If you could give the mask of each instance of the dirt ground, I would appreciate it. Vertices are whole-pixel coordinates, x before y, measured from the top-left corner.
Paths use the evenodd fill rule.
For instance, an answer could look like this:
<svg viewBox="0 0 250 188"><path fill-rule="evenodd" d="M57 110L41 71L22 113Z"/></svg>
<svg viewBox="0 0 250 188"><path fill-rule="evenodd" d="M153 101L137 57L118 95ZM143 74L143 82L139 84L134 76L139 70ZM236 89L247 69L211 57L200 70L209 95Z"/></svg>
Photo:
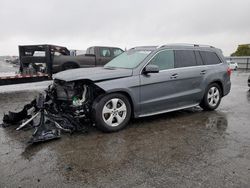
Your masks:
<svg viewBox="0 0 250 188"><path fill-rule="evenodd" d="M250 183L250 93L247 86L247 78L250 72L235 71L232 76L232 89L229 95L224 98L219 108L212 112L204 112L199 107L141 119L133 120L125 130L107 135L91 127L88 134L63 135L62 139L36 145L29 146L26 142L31 135L31 131L15 131L13 126L6 129L0 128L0 187L129 187L238 187L249 187ZM0 87L0 119L2 119L4 111L21 109L24 104L30 102L39 92L31 89L27 91L5 92Z"/></svg>

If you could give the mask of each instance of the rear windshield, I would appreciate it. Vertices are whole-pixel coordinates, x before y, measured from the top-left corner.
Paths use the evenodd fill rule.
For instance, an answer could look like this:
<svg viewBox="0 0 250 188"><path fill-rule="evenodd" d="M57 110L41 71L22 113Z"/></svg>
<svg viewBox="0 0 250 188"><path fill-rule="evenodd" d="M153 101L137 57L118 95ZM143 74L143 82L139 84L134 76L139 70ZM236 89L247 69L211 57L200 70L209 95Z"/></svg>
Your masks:
<svg viewBox="0 0 250 188"><path fill-rule="evenodd" d="M127 51L118 56L105 65L104 68L126 68L131 69L136 67L152 52L149 50L136 50L132 49L132 50Z"/></svg>

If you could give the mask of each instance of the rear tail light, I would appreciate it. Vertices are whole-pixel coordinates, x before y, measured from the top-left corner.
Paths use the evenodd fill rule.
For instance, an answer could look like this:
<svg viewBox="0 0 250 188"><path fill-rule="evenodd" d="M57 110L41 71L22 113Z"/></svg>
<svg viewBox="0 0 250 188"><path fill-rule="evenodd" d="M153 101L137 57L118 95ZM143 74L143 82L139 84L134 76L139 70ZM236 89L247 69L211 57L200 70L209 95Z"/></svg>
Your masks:
<svg viewBox="0 0 250 188"><path fill-rule="evenodd" d="M228 76L231 76L232 70L229 66L227 69L227 72Z"/></svg>

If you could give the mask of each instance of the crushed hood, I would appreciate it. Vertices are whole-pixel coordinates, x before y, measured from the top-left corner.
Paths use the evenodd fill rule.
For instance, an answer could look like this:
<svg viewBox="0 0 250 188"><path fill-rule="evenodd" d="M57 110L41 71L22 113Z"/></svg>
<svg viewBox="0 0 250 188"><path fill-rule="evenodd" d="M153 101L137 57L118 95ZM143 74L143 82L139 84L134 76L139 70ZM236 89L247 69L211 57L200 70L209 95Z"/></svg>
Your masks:
<svg viewBox="0 0 250 188"><path fill-rule="evenodd" d="M68 82L78 80L82 80L86 79L94 81L97 81L106 80L119 78L132 76L132 69L106 69L102 67L96 67L92 68L84 68L74 69L63 71L58 73L53 76L54 79L62 80Z"/></svg>

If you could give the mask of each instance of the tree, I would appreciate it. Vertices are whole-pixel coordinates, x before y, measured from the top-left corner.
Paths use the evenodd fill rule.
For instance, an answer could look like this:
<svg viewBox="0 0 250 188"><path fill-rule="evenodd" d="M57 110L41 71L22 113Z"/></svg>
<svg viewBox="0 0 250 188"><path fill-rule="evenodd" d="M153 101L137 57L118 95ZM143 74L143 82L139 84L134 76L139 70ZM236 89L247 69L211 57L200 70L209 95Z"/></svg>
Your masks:
<svg viewBox="0 0 250 188"><path fill-rule="evenodd" d="M239 45L236 51L237 52L232 53L231 56L250 56L250 44L246 44L242 45Z"/></svg>

